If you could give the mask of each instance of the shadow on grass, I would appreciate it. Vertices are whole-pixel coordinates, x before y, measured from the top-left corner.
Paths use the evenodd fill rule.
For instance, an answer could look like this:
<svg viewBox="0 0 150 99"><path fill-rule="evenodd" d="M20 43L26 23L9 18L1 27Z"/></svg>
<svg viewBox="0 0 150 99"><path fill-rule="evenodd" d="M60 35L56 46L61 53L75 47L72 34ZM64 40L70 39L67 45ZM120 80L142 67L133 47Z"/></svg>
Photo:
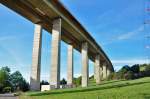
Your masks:
<svg viewBox="0 0 150 99"><path fill-rule="evenodd" d="M60 90L53 92L48 91L50 92L43 92L30 94L29 96L36 96L49 95L59 94L70 93L84 92L94 91L98 90L102 90L116 88L127 87L128 86L139 85L147 83L150 83L150 82L141 82L137 83L131 83L133 84L127 83L121 84L108 86L104 87L88 88L78 89L70 90L66 90L62 91L64 90ZM149 98L144 98L147 99Z"/></svg>
<svg viewBox="0 0 150 99"><path fill-rule="evenodd" d="M146 93L142 94L144 98L145 99L150 99L150 94L144 94Z"/></svg>
<svg viewBox="0 0 150 99"><path fill-rule="evenodd" d="M97 86L102 85L106 85L108 84L115 83L124 81L128 81L126 80L121 79L123 80L118 80L108 81L110 82L106 81L108 82L103 82L100 84L96 84L96 82L92 83L94 84L88 84L91 86L95 86L99 85Z"/></svg>
<svg viewBox="0 0 150 99"><path fill-rule="evenodd" d="M119 82L125 81L127 80L118 80L114 81L105 82L103 83L98 85L102 85L109 84Z"/></svg>

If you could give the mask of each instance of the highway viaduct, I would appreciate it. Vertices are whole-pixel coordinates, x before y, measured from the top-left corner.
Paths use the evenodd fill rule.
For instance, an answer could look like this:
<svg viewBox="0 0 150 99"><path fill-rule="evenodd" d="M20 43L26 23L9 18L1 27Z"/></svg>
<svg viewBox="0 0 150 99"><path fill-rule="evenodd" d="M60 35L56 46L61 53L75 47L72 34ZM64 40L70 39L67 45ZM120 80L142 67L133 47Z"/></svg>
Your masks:
<svg viewBox="0 0 150 99"><path fill-rule="evenodd" d="M82 64L82 87L87 87L88 85L89 74L88 71L88 61L89 59L93 61L94 63L94 76L98 85L101 82L102 78L106 78L111 72L115 72L111 62L107 56L102 49L93 38L85 29L65 7L57 0L0 0L0 4L1 3L32 22L35 24L34 38L33 43L32 65L30 83L30 85L31 90L40 90L40 79L41 57L42 35L42 29L44 29L50 33L52 34L51 53L51 61L50 82L50 88L52 89L59 88L60 86L60 47L61 49L60 41L62 40L68 44L68 49L67 76L67 85L71 87L73 84L73 49L75 49L81 52L82 58L81 60Z"/></svg>

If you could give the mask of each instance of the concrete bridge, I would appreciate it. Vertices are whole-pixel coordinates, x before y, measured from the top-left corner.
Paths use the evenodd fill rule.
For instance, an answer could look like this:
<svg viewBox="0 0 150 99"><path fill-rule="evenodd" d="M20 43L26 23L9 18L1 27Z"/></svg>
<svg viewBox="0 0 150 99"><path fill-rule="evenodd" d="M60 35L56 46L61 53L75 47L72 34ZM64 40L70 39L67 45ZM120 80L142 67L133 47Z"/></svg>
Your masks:
<svg viewBox="0 0 150 99"><path fill-rule="evenodd" d="M51 56L50 87L53 88L59 88L60 86L60 41L62 40L68 44L68 62L67 67L68 65L67 74L67 85L71 87L73 83L73 49L75 49L81 52L82 58L82 87L87 87L88 85L89 74L88 71L88 60L91 59L94 63L94 74L96 81L98 85L104 77L104 80L110 73L114 71L114 69L111 62L107 56L102 49L92 37L85 29L62 4L57 0L0 0L0 4L1 3L19 14L29 20L35 24L35 28L33 46L32 64L30 86L32 91L33 90L40 90L40 77L41 59L42 29L44 29L48 31L48 32L52 34L52 43Z"/></svg>

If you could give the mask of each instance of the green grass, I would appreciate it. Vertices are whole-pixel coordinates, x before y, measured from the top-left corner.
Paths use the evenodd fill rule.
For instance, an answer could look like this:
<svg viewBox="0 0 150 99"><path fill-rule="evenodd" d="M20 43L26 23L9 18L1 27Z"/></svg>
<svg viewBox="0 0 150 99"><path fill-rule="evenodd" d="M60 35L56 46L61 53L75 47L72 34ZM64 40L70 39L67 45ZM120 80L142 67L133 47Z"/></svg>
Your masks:
<svg viewBox="0 0 150 99"><path fill-rule="evenodd" d="M21 96L19 97L22 99L150 99L150 77L145 77L140 79L127 81L123 80L116 80L103 82L103 83L99 85L95 85L94 82L90 81L92 82L88 88L80 88L65 89L55 90L43 92L28 92Z"/></svg>

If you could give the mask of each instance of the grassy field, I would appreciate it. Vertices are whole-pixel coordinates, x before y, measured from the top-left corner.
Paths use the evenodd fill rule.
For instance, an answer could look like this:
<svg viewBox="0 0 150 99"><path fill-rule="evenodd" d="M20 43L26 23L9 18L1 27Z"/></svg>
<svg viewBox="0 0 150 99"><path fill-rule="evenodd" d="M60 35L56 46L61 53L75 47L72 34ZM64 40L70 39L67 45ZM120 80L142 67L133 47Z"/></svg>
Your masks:
<svg viewBox="0 0 150 99"><path fill-rule="evenodd" d="M22 95L21 95L19 99L150 99L150 77L145 77L140 79L127 81L123 80L106 81L99 85L96 85L93 83L92 82L88 88L81 88L65 89L55 90L43 92L28 92Z"/></svg>

